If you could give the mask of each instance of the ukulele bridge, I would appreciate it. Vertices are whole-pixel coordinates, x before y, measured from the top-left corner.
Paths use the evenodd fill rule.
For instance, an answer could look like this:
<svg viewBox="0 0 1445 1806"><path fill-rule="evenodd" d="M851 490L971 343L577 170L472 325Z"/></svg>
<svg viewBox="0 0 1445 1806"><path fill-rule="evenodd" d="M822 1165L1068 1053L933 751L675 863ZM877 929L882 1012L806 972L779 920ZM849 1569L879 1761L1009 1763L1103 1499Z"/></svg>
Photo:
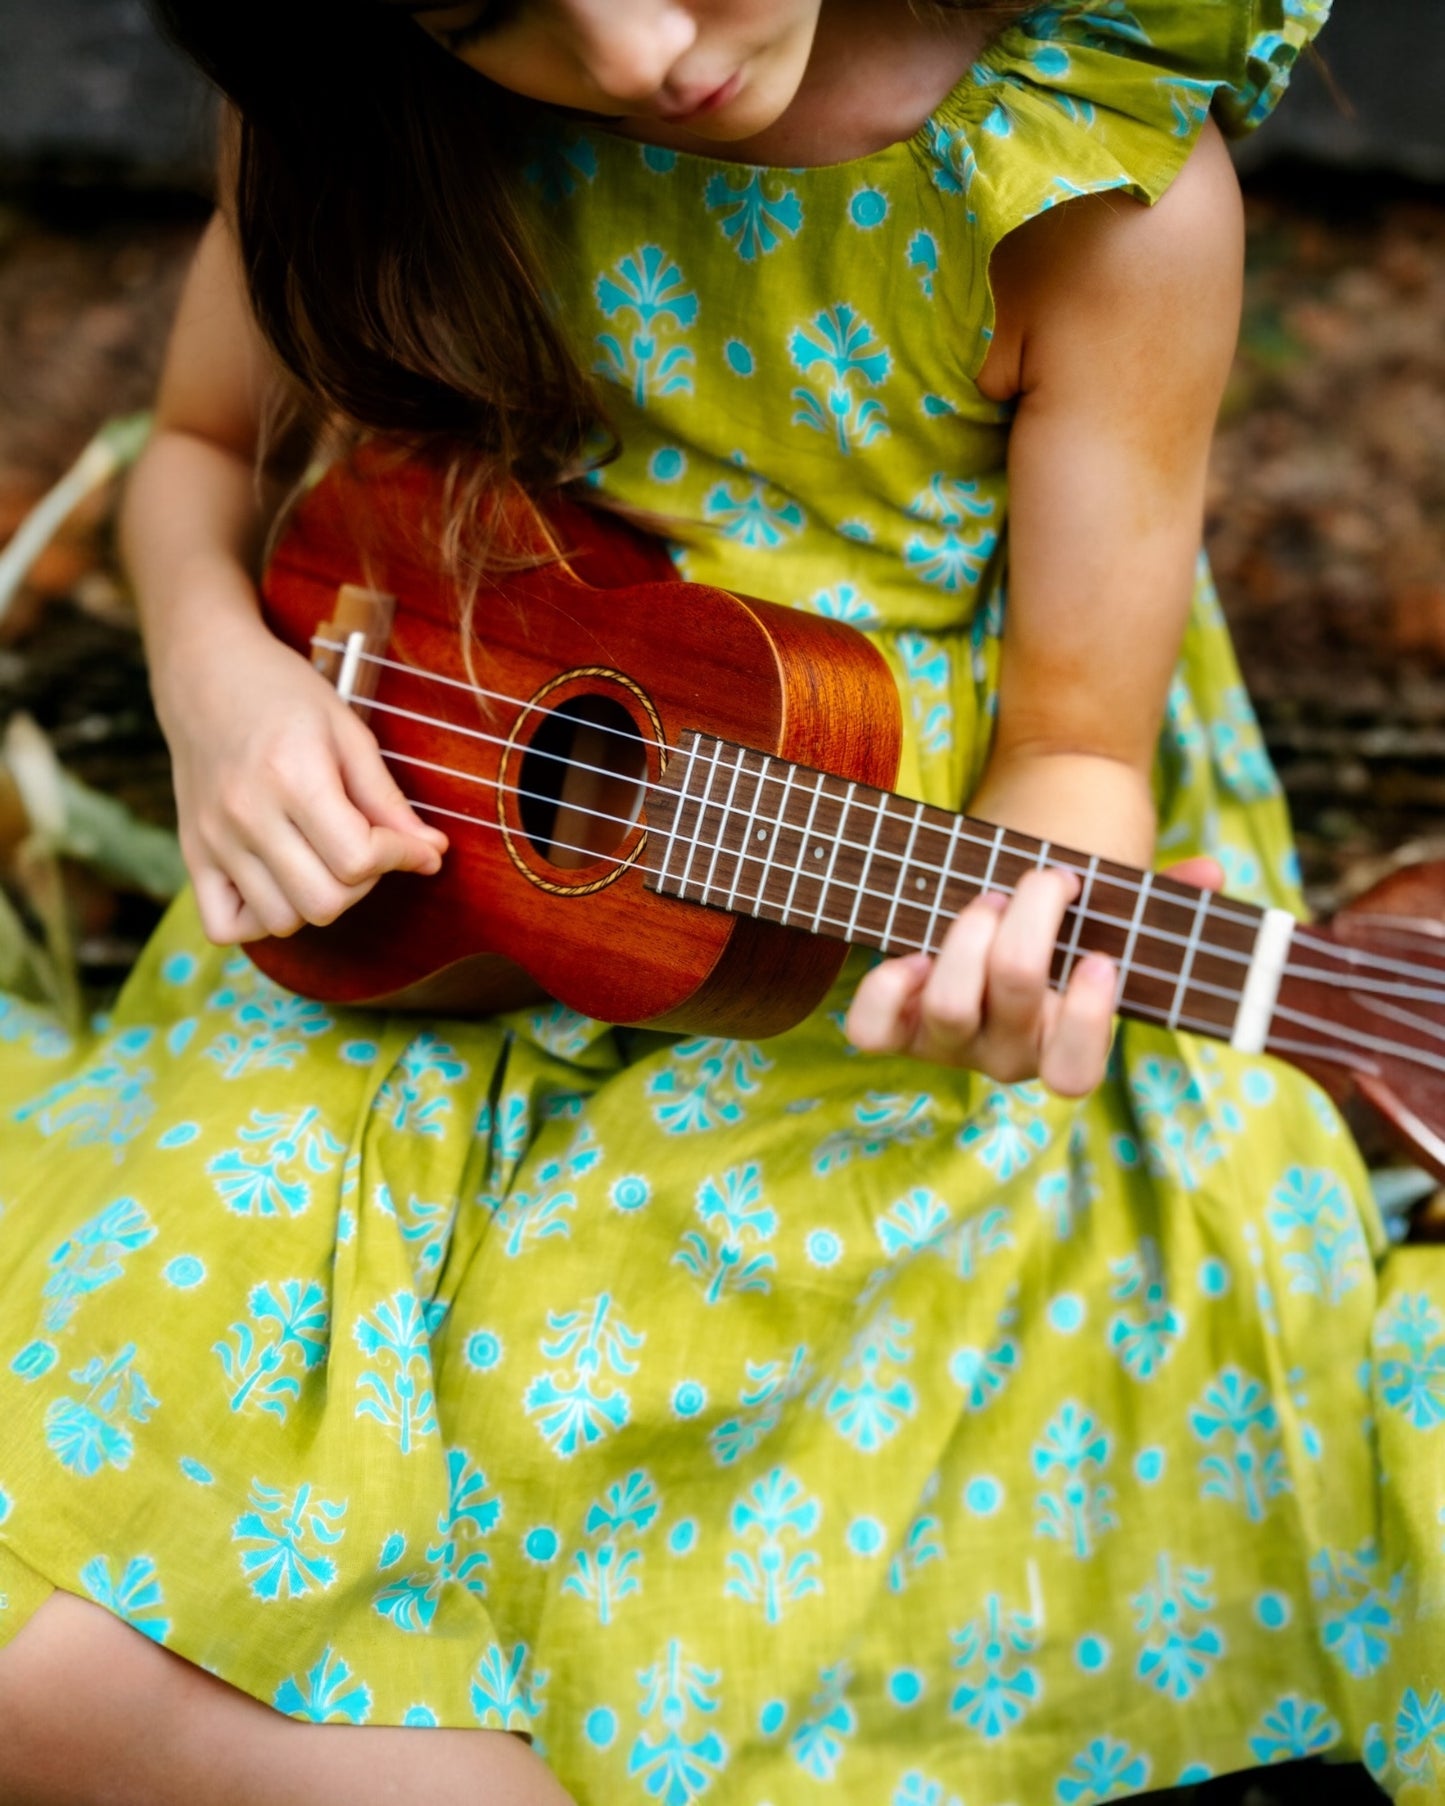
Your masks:
<svg viewBox="0 0 1445 1806"><path fill-rule="evenodd" d="M389 594L346 583L338 589L332 618L320 625L312 639L312 665L336 688L342 700L352 706L364 720L368 712L366 705L374 696L380 670L377 660L384 654L391 637L397 599Z"/></svg>

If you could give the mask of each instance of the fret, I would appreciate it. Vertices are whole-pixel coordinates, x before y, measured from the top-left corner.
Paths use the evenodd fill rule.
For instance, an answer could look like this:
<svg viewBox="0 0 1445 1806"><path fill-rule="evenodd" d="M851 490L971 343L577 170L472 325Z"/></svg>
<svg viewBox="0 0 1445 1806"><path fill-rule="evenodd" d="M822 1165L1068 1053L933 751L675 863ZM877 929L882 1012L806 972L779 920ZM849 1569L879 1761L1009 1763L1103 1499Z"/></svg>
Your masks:
<svg viewBox="0 0 1445 1806"><path fill-rule="evenodd" d="M767 886L775 868L783 825L777 804L770 802L770 784L786 793L787 768L782 776L773 770L773 762L764 754L754 754L756 765L754 773L755 785L749 820L749 844L752 849L747 858L751 875L745 888L740 882L737 909L756 911L765 902ZM745 901L745 889L752 896L752 903Z"/></svg>
<svg viewBox="0 0 1445 1806"><path fill-rule="evenodd" d="M761 908L777 855L787 818L790 795L797 767L790 764L784 768L781 794L774 816L766 851L761 862L756 891L756 902ZM771 779L776 781L772 767L776 762L769 759L764 762L757 793L760 800L764 784Z"/></svg>
<svg viewBox="0 0 1445 1806"><path fill-rule="evenodd" d="M804 866L808 841L819 802L824 794L825 775L814 771L814 787L806 819L802 830L797 857L793 863L792 877L781 910L780 919L786 922L793 909L793 901Z"/></svg>
<svg viewBox="0 0 1445 1806"><path fill-rule="evenodd" d="M670 880L669 868L674 854L682 845L684 832L683 823L688 803L698 805L698 821L702 815L699 800L689 794L694 777L699 768L697 736L694 744L684 755L685 761L683 781L677 793L677 801L667 853L662 866L661 878L664 883ZM680 894L687 882L687 870L697 846L695 830L691 850L680 878L675 879Z"/></svg>
<svg viewBox="0 0 1445 1806"><path fill-rule="evenodd" d="M1175 983L1173 1000L1169 1010L1166 1025L1171 1031L1179 1026L1192 967L1201 945L1201 933L1210 901L1210 892L1201 890L1196 904L1178 975Z"/></svg>
<svg viewBox="0 0 1445 1806"><path fill-rule="evenodd" d="M1032 869L1042 872L1048 869L1062 869L1062 862L1052 858L1053 844L1050 840L1045 839L1038 842L1032 860ZM1026 855L1020 855L1021 861L1020 868L1014 879L1012 888L1014 892L1030 868ZM1056 942L1051 959L1051 967L1058 954L1058 947Z"/></svg>
<svg viewBox="0 0 1445 1806"><path fill-rule="evenodd" d="M822 927L824 905L831 901L829 894L839 853L844 843L847 817L857 786L855 782L849 782L843 799L838 821L832 835L832 846L823 875L817 907L814 918L814 932Z"/></svg>
<svg viewBox="0 0 1445 1806"><path fill-rule="evenodd" d="M751 789L744 789L744 801L738 806L743 820L737 831L737 864L733 869L733 879L722 907L739 915L747 907L741 902L742 880L750 877L760 858L753 850L753 836L760 833L765 840L769 839L768 829L760 826L757 814L762 797L762 783L766 762L758 752L746 751L742 757L742 775L748 779Z"/></svg>
<svg viewBox="0 0 1445 1806"><path fill-rule="evenodd" d="M952 866L965 818L955 815L940 863L940 871L933 901L922 937L922 949L930 953L934 952L934 937L943 903L946 887L952 874Z"/></svg>
<svg viewBox="0 0 1445 1806"><path fill-rule="evenodd" d="M693 862L701 848L701 837L707 788L712 772L700 736L692 747L685 781L684 798L684 822L681 826L684 838L682 869L676 875L677 894L685 895ZM687 825L687 807L691 810L690 825Z"/></svg>
<svg viewBox="0 0 1445 1806"><path fill-rule="evenodd" d="M889 798L885 796L873 804L873 827L863 854L860 869L854 889L853 903L842 932L843 938L851 940L857 927L858 912L866 899L872 900L869 879L881 829L887 816ZM846 828L846 807L843 821Z"/></svg>
<svg viewBox="0 0 1445 1806"><path fill-rule="evenodd" d="M909 872L919 828L923 819L925 804L920 801L915 804L913 817L908 836L901 858L900 865L889 908L880 936L882 946L886 951L891 947L895 920L902 897L903 886ZM920 875L915 882L923 886L926 881Z"/></svg>
<svg viewBox="0 0 1445 1806"><path fill-rule="evenodd" d="M715 903L712 893L712 882L717 872L717 862L724 851L724 840L732 812L733 794L737 789L737 776L742 769L745 749L737 746L732 766L732 776L728 782L728 794L722 798L721 813L717 813L717 808L712 799L712 781L708 786L705 808L716 812L712 814L713 826L709 837L712 842L712 857L708 862L708 875L703 881L703 903ZM713 772L721 771L722 739L713 741Z"/></svg>
<svg viewBox="0 0 1445 1806"><path fill-rule="evenodd" d="M1153 873L1144 872L1138 886L1135 905L1122 952L1119 957L1119 979L1115 999L1115 1009L1119 1009L1125 997L1131 974L1131 962L1148 904L1153 881Z"/></svg>
<svg viewBox="0 0 1445 1806"><path fill-rule="evenodd" d="M803 768L787 765L783 788L783 802L774 813L775 826L770 861L769 887L764 899L779 920L785 920L801 863L807 817L805 806L808 793L799 788L799 781L814 775ZM776 781L777 761L769 760L769 775Z"/></svg>
<svg viewBox="0 0 1445 1806"><path fill-rule="evenodd" d="M706 900L706 883L694 878L692 870L693 862L698 852L707 850L702 839L705 828L709 828L711 812L715 807L714 790L721 771L720 758L723 748L723 742L714 740L707 756L707 781L700 800L698 817L693 839L693 846L683 878L680 894L685 895L689 884L697 884L700 900ZM709 872L716 860L717 850L714 842Z"/></svg>
<svg viewBox="0 0 1445 1806"><path fill-rule="evenodd" d="M998 825L994 830L993 838L989 856L982 879L979 886L980 893L987 892L992 882L1000 855L1007 837L1007 829Z"/></svg>
<svg viewBox="0 0 1445 1806"><path fill-rule="evenodd" d="M1059 990L1066 988L1081 953L1081 935L1089 912L1090 902L1099 867L1099 855L1090 855L1083 877L1081 893L1072 906L1073 922L1070 937L1064 950L1058 985Z"/></svg>

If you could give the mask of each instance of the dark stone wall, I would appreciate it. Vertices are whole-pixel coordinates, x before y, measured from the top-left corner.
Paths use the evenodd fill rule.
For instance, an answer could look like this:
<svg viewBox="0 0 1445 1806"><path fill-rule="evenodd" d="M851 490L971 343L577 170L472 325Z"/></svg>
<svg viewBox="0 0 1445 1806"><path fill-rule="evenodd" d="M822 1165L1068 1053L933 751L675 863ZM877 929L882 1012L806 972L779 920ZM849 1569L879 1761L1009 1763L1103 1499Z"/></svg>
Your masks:
<svg viewBox="0 0 1445 1806"><path fill-rule="evenodd" d="M142 0L0 0L0 180L97 176L141 183L190 186L204 183L208 161L210 106L204 89L155 36ZM1253 167L1280 154L1302 155L1329 164L1379 165L1428 181L1445 181L1445 9L1435 0L1336 0L1335 15L1322 40L1329 76L1306 62L1281 110L1242 152L1242 161Z"/></svg>
<svg viewBox="0 0 1445 1806"><path fill-rule="evenodd" d="M1280 155L1302 156L1329 164L1387 168L1425 182L1445 182L1445 6L1438 0L1335 0L1331 20L1318 41L1317 51L1298 65L1289 92L1277 113L1241 150L1240 162L1251 167Z"/></svg>
<svg viewBox="0 0 1445 1806"><path fill-rule="evenodd" d="M212 106L207 88L157 36L143 0L0 0L0 179L90 178L175 186L205 184L210 161Z"/></svg>

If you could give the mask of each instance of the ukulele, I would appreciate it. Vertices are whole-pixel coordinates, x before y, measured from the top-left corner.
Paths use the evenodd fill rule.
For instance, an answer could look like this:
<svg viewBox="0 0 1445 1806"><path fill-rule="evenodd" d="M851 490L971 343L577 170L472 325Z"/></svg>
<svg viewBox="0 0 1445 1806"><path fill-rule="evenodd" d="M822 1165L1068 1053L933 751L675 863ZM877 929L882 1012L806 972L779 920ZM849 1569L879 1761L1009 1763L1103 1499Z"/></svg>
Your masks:
<svg viewBox="0 0 1445 1806"><path fill-rule="evenodd" d="M252 960L279 984L326 1002L470 1014L514 1007L546 995L603 1020L724 1036L765 1037L797 1023L826 995L851 943L895 954L937 948L952 917L982 889L1006 892L1033 867L1065 866L1081 879L1055 948L1051 981L1062 987L1082 954L1099 951L1118 963L1120 1014L1291 1060L1342 1098L1353 1086L1405 1136L1416 1158L1445 1181L1445 865L1407 868L1322 925L1023 835L891 793L901 738L900 702L886 664L864 636L842 623L678 579L661 543L618 520L558 498L543 514L521 499L500 509L488 576L480 579L464 636L453 584L438 555L448 496L439 471L372 446L327 474L296 507L270 560L263 585L265 616L279 638L313 660L368 722L414 807L451 837L439 875L389 874L333 924L247 945Z"/></svg>

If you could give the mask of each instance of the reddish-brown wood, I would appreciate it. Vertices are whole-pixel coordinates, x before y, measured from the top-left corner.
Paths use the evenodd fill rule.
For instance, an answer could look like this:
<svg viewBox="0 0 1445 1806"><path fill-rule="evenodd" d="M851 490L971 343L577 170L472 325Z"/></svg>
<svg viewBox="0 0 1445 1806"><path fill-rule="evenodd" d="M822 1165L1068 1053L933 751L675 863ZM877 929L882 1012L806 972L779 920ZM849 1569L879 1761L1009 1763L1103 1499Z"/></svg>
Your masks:
<svg viewBox="0 0 1445 1806"><path fill-rule="evenodd" d="M1314 987L1310 1004L1315 1011L1329 1013L1332 1029L1391 1043L1375 1050L1351 1072L1354 1085L1424 1167L1445 1183L1445 1080L1445 1015L1439 1006L1365 987L1341 995L1337 987ZM1445 861L1424 861L1392 873L1337 914L1325 927L1333 941L1371 956L1407 964L1413 976L1402 985L1445 987ZM1391 983L1391 974L1381 974L1380 990Z"/></svg>
<svg viewBox="0 0 1445 1806"><path fill-rule="evenodd" d="M1084 953L1100 952L1121 965L1120 1013L1221 1037L1231 1036L1263 916L1259 907L851 781L706 736L688 735L652 805L651 883L670 896L754 915L892 954L937 952L955 915L984 888L1010 894L1023 875L1044 865L1078 873L1079 897L1065 916L1050 975L1062 987Z"/></svg>
<svg viewBox="0 0 1445 1806"><path fill-rule="evenodd" d="M1063 983L1079 953L1096 948L1122 963L1121 1011L1230 1039L1262 918L1259 909L889 795L901 735L897 697L885 665L865 638L839 623L677 580L662 545L616 520L560 501L543 517L518 500L498 526L508 568L479 584L465 646L457 601L436 553L449 504L436 472L374 452L331 474L302 502L271 562L264 587L268 617L281 638L306 653L347 585L398 599L386 657L357 692L405 789L452 837L438 877L389 876L333 926L251 946L255 962L280 982L323 1000L466 1012L502 1008L548 993L603 1020L761 1037L793 1024L824 996L851 940L895 951L936 944L952 915L984 883L1006 889L1038 862L1078 871L1083 892L1061 935L1053 977ZM1338 1095L1356 1086L1433 1172L1445 1176L1445 864L1402 870L1328 924L1294 931L1266 1047L1312 1072ZM554 824L543 832L517 799L552 767L528 749L584 698L590 747L610 745L598 712L627 727L644 787L591 769L605 753L570 751ZM598 812L617 823L596 840Z"/></svg>
<svg viewBox="0 0 1445 1806"><path fill-rule="evenodd" d="M795 1022L826 992L846 950L789 928L700 909L643 889L644 816L605 857L564 873L534 850L508 788L539 712L584 695L615 702L636 724L654 783L678 734L701 721L744 742L886 786L895 773L901 728L896 692L884 662L865 639L836 623L676 579L665 550L616 520L560 503L547 518L566 556L480 585L469 674L459 631L457 602L435 552L446 504L437 475L417 464L378 469L375 463L334 471L302 501L270 563L264 586L267 617L281 638L305 653L344 583L393 594L400 604L389 656L404 668L381 672L375 704L428 716L427 723L377 713L392 754L467 771L460 777L393 763L407 793L439 809L480 818L475 825L436 813L453 842L439 877L389 876L334 925L252 945L255 962L281 983L329 1001L454 1009L500 1007L546 991L606 1020L763 1035ZM517 545L540 540L520 507L513 523ZM438 686L421 673L474 679L480 690ZM626 580L605 590L582 580L611 571Z"/></svg>

